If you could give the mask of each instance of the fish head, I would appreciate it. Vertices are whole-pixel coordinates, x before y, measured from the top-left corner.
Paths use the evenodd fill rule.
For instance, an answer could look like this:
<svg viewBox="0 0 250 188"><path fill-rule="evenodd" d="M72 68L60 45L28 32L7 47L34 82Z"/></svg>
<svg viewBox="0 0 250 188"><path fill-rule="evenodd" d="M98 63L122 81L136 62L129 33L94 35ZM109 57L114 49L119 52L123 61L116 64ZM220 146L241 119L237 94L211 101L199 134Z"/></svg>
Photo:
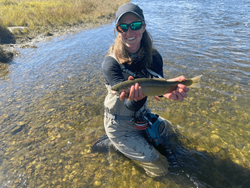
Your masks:
<svg viewBox="0 0 250 188"><path fill-rule="evenodd" d="M111 87L110 93L114 95L119 95L123 92L125 92L125 95L128 96L130 92L130 91L129 87L128 89L122 89L115 91L117 90L113 90Z"/></svg>

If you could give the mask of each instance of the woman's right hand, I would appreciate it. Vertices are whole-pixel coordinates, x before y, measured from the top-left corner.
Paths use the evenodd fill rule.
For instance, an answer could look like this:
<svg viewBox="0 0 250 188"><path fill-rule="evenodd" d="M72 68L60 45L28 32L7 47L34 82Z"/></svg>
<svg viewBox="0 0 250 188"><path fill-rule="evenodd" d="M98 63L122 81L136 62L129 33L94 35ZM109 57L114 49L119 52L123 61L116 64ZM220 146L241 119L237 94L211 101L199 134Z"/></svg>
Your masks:
<svg viewBox="0 0 250 188"><path fill-rule="evenodd" d="M140 100L146 97L146 95L145 97L142 93L142 90L141 85L140 87L138 83L135 83L137 84L131 86L130 89L125 90L120 93L120 100L123 101L127 98L130 100L134 100L135 101ZM128 80L132 80L135 79L131 76L129 76Z"/></svg>

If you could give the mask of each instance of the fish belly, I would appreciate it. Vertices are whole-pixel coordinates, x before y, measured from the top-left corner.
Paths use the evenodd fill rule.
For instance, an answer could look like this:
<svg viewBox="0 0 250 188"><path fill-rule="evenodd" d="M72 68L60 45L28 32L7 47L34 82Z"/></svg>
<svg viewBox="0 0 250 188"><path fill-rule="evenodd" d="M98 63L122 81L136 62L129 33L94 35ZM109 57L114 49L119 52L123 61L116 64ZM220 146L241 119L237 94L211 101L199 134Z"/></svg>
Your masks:
<svg viewBox="0 0 250 188"><path fill-rule="evenodd" d="M142 91L143 95L148 96L158 96L166 94L168 91L169 93L169 88L167 87L162 87L152 86L148 86L146 87L142 87Z"/></svg>

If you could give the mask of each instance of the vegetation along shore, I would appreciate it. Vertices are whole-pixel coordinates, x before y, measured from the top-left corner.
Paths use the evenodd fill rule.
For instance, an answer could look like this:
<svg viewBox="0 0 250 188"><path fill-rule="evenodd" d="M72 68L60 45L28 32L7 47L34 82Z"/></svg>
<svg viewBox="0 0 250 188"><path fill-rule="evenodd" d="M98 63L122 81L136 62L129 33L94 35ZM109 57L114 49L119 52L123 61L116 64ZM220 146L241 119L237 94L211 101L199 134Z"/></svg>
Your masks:
<svg viewBox="0 0 250 188"><path fill-rule="evenodd" d="M17 53L15 50L16 47L22 48L27 47L35 47L33 42L37 42L49 37L75 31L86 28L90 28L113 21L117 9L120 5L130 1L128 0L53 0L0 0L0 62L9 62Z"/></svg>

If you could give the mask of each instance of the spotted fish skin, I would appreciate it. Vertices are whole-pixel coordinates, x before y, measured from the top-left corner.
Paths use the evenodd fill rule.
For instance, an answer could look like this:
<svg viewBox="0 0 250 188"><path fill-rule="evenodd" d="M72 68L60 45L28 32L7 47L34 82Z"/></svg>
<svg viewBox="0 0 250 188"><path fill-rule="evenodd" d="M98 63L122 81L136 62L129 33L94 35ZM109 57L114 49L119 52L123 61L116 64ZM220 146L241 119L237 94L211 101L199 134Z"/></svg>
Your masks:
<svg viewBox="0 0 250 188"><path fill-rule="evenodd" d="M115 85L110 89L114 92L111 93L119 93L124 90L128 89L130 86L136 84L134 83L138 83L141 86L143 95L148 96L156 96L163 95L172 91L176 90L176 89L178 86L178 84L182 84L191 88L199 88L200 86L200 79L202 75L200 75L189 79L184 80L186 81L168 81L162 78L140 78L132 80L128 80Z"/></svg>

